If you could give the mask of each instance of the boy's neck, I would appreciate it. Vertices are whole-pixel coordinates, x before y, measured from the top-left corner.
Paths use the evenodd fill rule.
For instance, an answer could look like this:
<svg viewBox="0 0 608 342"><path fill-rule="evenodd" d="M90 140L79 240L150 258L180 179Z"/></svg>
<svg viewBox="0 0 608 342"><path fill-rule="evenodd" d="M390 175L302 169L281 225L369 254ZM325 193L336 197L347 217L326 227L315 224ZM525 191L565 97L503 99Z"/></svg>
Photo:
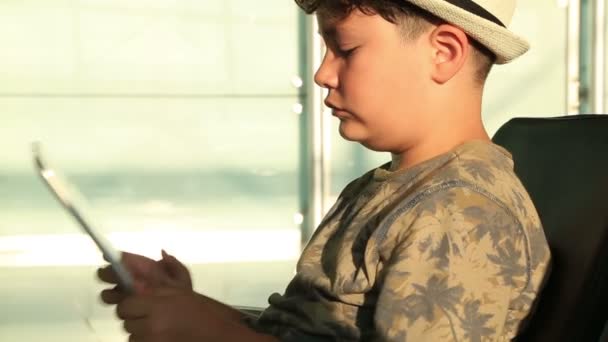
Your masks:
<svg viewBox="0 0 608 342"><path fill-rule="evenodd" d="M392 151L392 159L391 170L403 170L450 151L466 142L474 140L491 141L482 121L482 107L483 87L477 88L470 84L468 80L455 80L435 89L432 97L433 101L428 104L427 109L419 126L418 137L398 151Z"/></svg>
<svg viewBox="0 0 608 342"><path fill-rule="evenodd" d="M392 171L404 170L440 155L446 153L463 144L470 141L486 141L490 143L491 139L481 124L476 129L468 130L459 134L441 132L422 141L401 152L392 153L392 161L390 169Z"/></svg>

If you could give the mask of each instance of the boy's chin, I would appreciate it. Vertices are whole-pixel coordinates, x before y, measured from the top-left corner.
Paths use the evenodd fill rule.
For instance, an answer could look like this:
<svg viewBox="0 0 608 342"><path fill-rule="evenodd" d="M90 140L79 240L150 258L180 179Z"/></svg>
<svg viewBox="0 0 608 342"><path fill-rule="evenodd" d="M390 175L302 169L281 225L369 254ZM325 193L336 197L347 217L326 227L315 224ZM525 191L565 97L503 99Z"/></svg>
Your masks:
<svg viewBox="0 0 608 342"><path fill-rule="evenodd" d="M369 136L365 130L359 124L351 122L347 120L340 122L339 131L341 137L348 141L356 142L360 143L365 146L368 147L367 143Z"/></svg>
<svg viewBox="0 0 608 342"><path fill-rule="evenodd" d="M356 125L348 120L341 120L339 127L339 132L342 138L348 141L361 142L365 140L364 135L361 128Z"/></svg>
<svg viewBox="0 0 608 342"><path fill-rule="evenodd" d="M384 146L378 141L371 139L369 133L362 126L355 124L342 121L339 127L339 133L345 140L359 143L368 149L373 151L380 152L385 152L389 151L386 146Z"/></svg>

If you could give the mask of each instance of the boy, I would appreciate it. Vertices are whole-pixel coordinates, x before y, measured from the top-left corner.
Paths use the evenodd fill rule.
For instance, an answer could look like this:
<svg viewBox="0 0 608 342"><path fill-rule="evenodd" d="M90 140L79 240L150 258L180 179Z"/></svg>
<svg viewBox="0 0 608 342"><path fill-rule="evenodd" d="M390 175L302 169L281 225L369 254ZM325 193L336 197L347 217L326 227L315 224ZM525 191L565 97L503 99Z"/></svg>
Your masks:
<svg viewBox="0 0 608 342"><path fill-rule="evenodd" d="M270 305L259 318L249 318L237 311L193 292L187 269L167 253L158 262L128 253L123 259L139 281L138 295L127 297L117 289L103 291L102 300L116 304L131 341L430 341L505 341L515 338L529 315L543 282L551 256L533 203L514 173L510 153L491 143L481 121L481 102L484 82L493 63L506 63L526 52L528 44L505 28L514 10L514 0L296 0L305 11L317 14L320 30L327 47L325 58L315 76L315 83L330 90L326 102L340 122L340 133L345 139L361 143L372 150L391 152L393 161L367 173L347 186L301 255L296 274L283 295L273 294L269 299ZM99 270L101 280L116 283L109 268Z"/></svg>

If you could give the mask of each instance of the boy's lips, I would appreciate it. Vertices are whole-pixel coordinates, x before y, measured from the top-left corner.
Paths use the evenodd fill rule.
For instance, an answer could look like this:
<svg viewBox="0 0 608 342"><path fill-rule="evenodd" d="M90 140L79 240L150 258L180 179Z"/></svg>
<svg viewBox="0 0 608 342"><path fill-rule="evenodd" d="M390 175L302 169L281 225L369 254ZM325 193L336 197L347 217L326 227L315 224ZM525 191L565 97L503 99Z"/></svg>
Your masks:
<svg viewBox="0 0 608 342"><path fill-rule="evenodd" d="M324 101L324 103L325 105L333 110L343 110L340 108L328 99L326 98Z"/></svg>
<svg viewBox="0 0 608 342"><path fill-rule="evenodd" d="M350 114L347 112L343 110L333 109L332 111L332 115L336 117L341 119L345 119L350 117Z"/></svg>
<svg viewBox="0 0 608 342"><path fill-rule="evenodd" d="M351 116L347 111L335 105L330 101L326 99L324 102L326 106L332 109L332 115L338 118L347 118Z"/></svg>

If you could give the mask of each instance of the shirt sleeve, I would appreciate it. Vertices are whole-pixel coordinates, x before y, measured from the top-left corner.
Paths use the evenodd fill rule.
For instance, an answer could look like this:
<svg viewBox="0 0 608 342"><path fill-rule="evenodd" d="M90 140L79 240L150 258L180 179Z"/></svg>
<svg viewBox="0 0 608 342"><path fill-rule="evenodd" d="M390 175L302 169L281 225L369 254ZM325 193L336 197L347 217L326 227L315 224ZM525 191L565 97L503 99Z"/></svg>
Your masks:
<svg viewBox="0 0 608 342"><path fill-rule="evenodd" d="M377 341L497 341L508 340L509 331L506 327L511 321L510 306L520 306L521 294L529 278L526 255L526 240L518 221L508 211L484 196L469 193L460 189L454 189L429 199L416 207L416 218L413 223L397 219L391 227L392 231L401 232L390 257L383 266L374 321Z"/></svg>

